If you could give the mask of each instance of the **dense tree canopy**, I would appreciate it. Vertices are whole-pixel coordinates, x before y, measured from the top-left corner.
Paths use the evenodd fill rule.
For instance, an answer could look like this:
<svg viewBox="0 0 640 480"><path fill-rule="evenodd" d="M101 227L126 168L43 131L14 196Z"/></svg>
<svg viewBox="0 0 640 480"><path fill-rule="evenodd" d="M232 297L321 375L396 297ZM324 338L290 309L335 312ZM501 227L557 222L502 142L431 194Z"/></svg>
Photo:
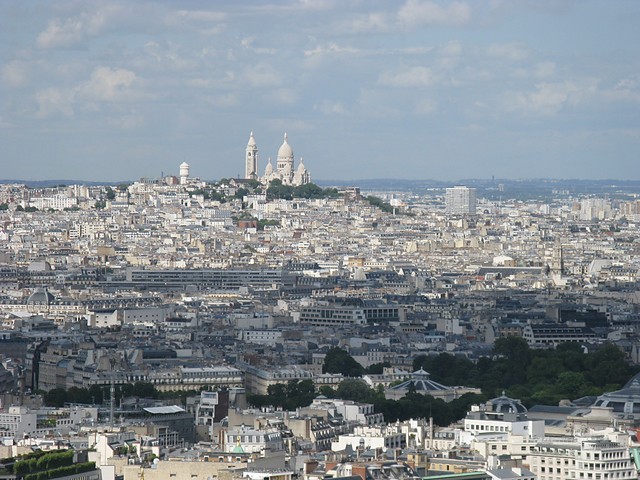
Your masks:
<svg viewBox="0 0 640 480"><path fill-rule="evenodd" d="M297 186L289 185L284 185L279 179L275 179L270 182L267 192L267 200L280 199L292 200L294 198L316 199L321 198L335 198L340 196L338 190L331 188L324 189L315 184L311 183Z"/></svg>
<svg viewBox="0 0 640 480"><path fill-rule="evenodd" d="M295 410L296 408L310 405L313 400L317 395L313 381L309 380L298 381L292 380L285 384L277 384L268 386L268 395L250 395L248 399L251 404L257 407L268 406L281 407L287 410Z"/></svg>
<svg viewBox="0 0 640 480"><path fill-rule="evenodd" d="M639 368L628 365L623 352L613 344L606 344L591 353L583 353L581 345L568 343L563 344L552 350L531 350L524 339L517 337L505 337L497 340L494 346L494 358L481 358L476 364L466 358L444 353L434 356L422 355L414 358L413 369L423 368L430 373L434 380L450 386L461 385L481 388L484 394L489 397L494 397L505 391L514 397L521 399L527 407L537 403L556 404L563 399L574 399L584 396L596 395L619 388L637 372Z"/></svg>
<svg viewBox="0 0 640 480"><path fill-rule="evenodd" d="M346 351L338 347L335 347L328 350L325 357L323 367L323 373L340 373L346 377L360 377L364 372L364 368Z"/></svg>

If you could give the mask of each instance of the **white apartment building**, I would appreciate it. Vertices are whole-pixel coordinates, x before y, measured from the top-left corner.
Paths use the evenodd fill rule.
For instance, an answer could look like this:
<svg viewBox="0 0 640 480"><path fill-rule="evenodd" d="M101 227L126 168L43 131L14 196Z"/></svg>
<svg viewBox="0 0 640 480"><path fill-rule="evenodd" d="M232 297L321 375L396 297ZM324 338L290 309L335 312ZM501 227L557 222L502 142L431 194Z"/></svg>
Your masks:
<svg viewBox="0 0 640 480"><path fill-rule="evenodd" d="M280 432L276 429L264 430L243 426L231 428L226 432L224 449L226 453L258 453L267 454L270 452L278 452L284 450L284 443Z"/></svg>
<svg viewBox="0 0 640 480"><path fill-rule="evenodd" d="M636 478L636 472L629 455L627 444L628 435L608 429L590 437L557 439L553 438L540 442L529 455L529 467L539 480L623 480Z"/></svg>
<svg viewBox="0 0 640 480"><path fill-rule="evenodd" d="M332 440L331 447L331 451L340 451L344 450L349 446L354 450L359 448L372 449L376 449L380 448L386 451L387 449L404 448L406 445L406 436L399 426L393 425L389 426L367 427L356 427L352 434L340 435Z"/></svg>
<svg viewBox="0 0 640 480"><path fill-rule="evenodd" d="M244 329L237 332L237 338L242 341L249 343L264 345L273 346L282 341L282 331L274 329Z"/></svg>
<svg viewBox="0 0 640 480"><path fill-rule="evenodd" d="M25 407L15 406L10 406L8 412L0 413L0 437L10 437L16 439L21 439L26 435L32 436L37 433L37 414Z"/></svg>

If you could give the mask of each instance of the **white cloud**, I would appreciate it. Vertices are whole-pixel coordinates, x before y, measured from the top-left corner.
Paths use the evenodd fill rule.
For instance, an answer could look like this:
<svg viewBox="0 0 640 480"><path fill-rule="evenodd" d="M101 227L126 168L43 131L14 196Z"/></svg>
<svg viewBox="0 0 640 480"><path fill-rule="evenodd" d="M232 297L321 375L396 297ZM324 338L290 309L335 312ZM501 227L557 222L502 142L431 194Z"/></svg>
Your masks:
<svg viewBox="0 0 640 480"><path fill-rule="evenodd" d="M606 100L617 102L640 102L640 78L636 77L637 78L626 78L618 81L614 87L606 91L604 95Z"/></svg>
<svg viewBox="0 0 640 480"><path fill-rule="evenodd" d="M588 98L594 96L597 92L597 82L594 80L584 80L582 81L568 81L555 83L543 82L536 85L536 90L529 92L511 92L506 95L506 109L512 111L520 111L526 114L549 116L556 114L566 106L574 106L584 102Z"/></svg>
<svg viewBox="0 0 640 480"><path fill-rule="evenodd" d="M378 31L387 31L389 28L389 20L388 15L382 12L372 12L374 13L363 14L356 17L349 26L352 33L364 33Z"/></svg>
<svg viewBox="0 0 640 480"><path fill-rule="evenodd" d="M164 21L167 26L172 27L177 27L181 29L194 30L201 34L208 35L215 35L220 33L225 30L226 26L225 22L227 15L223 12L204 10L177 10L167 14Z"/></svg>
<svg viewBox="0 0 640 480"><path fill-rule="evenodd" d="M260 55L262 54L273 55L277 54L277 49L273 48L258 47L254 46L255 39L254 35L249 37L245 37L241 39L240 43L243 48Z"/></svg>
<svg viewBox="0 0 640 480"><path fill-rule="evenodd" d="M98 67L92 72L91 79L76 89L76 93L78 98L91 101L108 102L118 102L131 99L134 94L131 89L137 78L134 72L124 69L112 69L108 67Z"/></svg>
<svg viewBox="0 0 640 480"><path fill-rule="evenodd" d="M237 95L234 93L223 93L225 94L213 95L208 95L202 98L205 103L218 107L226 108L235 106L239 103Z"/></svg>
<svg viewBox="0 0 640 480"><path fill-rule="evenodd" d="M554 75L556 70L556 63L549 61L544 61L546 62L541 62L535 65L533 73L536 78L546 78L550 77Z"/></svg>
<svg viewBox="0 0 640 480"><path fill-rule="evenodd" d="M89 36L99 35L120 12L121 8L116 5L110 5L106 3L95 3L91 6L98 6L97 9L91 12L83 12L75 16L64 19L57 18L50 21L46 29L38 35L36 42L38 47L47 49L48 48L67 47L78 43Z"/></svg>
<svg viewBox="0 0 640 480"><path fill-rule="evenodd" d="M122 115L115 117L113 117L108 120L109 124L121 129L126 130L132 130L143 126L144 122L144 117L140 113L135 110L133 110L127 114Z"/></svg>
<svg viewBox="0 0 640 480"><path fill-rule="evenodd" d="M425 115L433 113L436 109L436 103L429 99L423 99L416 102L414 109L414 113L421 115Z"/></svg>
<svg viewBox="0 0 640 480"><path fill-rule="evenodd" d="M438 49L438 53L443 56L448 57L459 57L462 53L462 46L459 42L455 41L451 41L444 45Z"/></svg>
<svg viewBox="0 0 640 480"><path fill-rule="evenodd" d="M273 87L281 85L282 81L280 73L272 66L263 62L253 66L249 66L245 68L243 77L245 82L251 86L256 87Z"/></svg>
<svg viewBox="0 0 640 480"><path fill-rule="evenodd" d="M461 2L453 2L447 7L435 2L427 0L408 0L400 9L398 13L398 19L401 24L411 27L425 25L463 25L468 23L471 18L471 9L467 3Z"/></svg>
<svg viewBox="0 0 640 480"><path fill-rule="evenodd" d="M65 116L69 116L73 115L73 109L72 105L73 101L73 92L69 90L54 88L47 88L36 93L35 97L38 104L38 109L36 113L36 118L46 118L57 114L61 114Z"/></svg>
<svg viewBox="0 0 640 480"><path fill-rule="evenodd" d="M417 66L401 71L389 71L385 72L380 76L379 83L381 85L395 87L427 87L433 85L435 81L434 73L428 67Z"/></svg>
<svg viewBox="0 0 640 480"><path fill-rule="evenodd" d="M16 61L12 61L3 66L1 75L3 82L7 87L16 88L24 86L28 80L27 70L24 62Z"/></svg>
<svg viewBox="0 0 640 480"><path fill-rule="evenodd" d="M329 44L316 46L313 50L304 50L304 57L322 56L333 55L349 54L353 54L358 53L358 49L351 47L346 47L340 46L334 43Z"/></svg>
<svg viewBox="0 0 640 480"><path fill-rule="evenodd" d="M314 109L315 109L325 114L330 115L344 115L348 113L345 107L339 102L332 102L328 100L324 100L318 104L314 105Z"/></svg>
<svg viewBox="0 0 640 480"><path fill-rule="evenodd" d="M489 46L486 52L488 56L511 61L521 61L528 57L528 50L519 44L511 43L506 44L494 44Z"/></svg>
<svg viewBox="0 0 640 480"><path fill-rule="evenodd" d="M316 11L321 10L327 10L333 8L335 4L335 0L298 0L296 6L304 10Z"/></svg>
<svg viewBox="0 0 640 480"><path fill-rule="evenodd" d="M39 108L36 113L36 118L46 118L58 114L69 116L73 115L75 106L79 104L86 110L100 110L100 103L131 102L144 97L133 88L138 80L134 72L124 69L112 69L108 67L97 67L93 71L89 80L74 87L68 88L57 88L51 87L39 91L34 95Z"/></svg>

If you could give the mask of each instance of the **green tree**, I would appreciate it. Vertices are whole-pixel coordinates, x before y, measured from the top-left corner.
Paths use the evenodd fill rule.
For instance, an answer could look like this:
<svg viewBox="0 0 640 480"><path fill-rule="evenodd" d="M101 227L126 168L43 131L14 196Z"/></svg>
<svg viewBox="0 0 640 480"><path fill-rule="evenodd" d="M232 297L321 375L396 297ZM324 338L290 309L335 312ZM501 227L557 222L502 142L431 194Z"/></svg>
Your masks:
<svg viewBox="0 0 640 480"><path fill-rule="evenodd" d="M158 394L157 390L151 383L143 382L136 382L133 386L132 395L139 397L146 398L157 398Z"/></svg>
<svg viewBox="0 0 640 480"><path fill-rule="evenodd" d="M605 344L588 357L586 361L586 366L588 370L587 378L595 385L620 384L626 383L632 374L632 370L627 363L623 352L616 346L612 344Z"/></svg>
<svg viewBox="0 0 640 480"><path fill-rule="evenodd" d="M339 347L334 347L329 349L325 357L323 365L323 373L340 373L347 377L361 377L365 369L347 352Z"/></svg>
<svg viewBox="0 0 640 480"><path fill-rule="evenodd" d="M393 207L389 203L385 202L379 197L370 195L364 198L370 205L378 208L384 212L389 213L393 213Z"/></svg>
<svg viewBox="0 0 640 480"><path fill-rule="evenodd" d="M577 398L583 390L585 386L585 377L584 373L580 372L564 371L559 374L555 384L558 392L564 394L568 399Z"/></svg>
<svg viewBox="0 0 640 480"><path fill-rule="evenodd" d="M289 200L293 199L293 191L294 187L289 185L284 185L281 180L277 179L273 179L270 183L267 189L267 200L282 199Z"/></svg>
<svg viewBox="0 0 640 480"><path fill-rule="evenodd" d="M56 407L60 408L64 406L67 401L67 393L65 389L61 388L57 388L49 391L44 394L44 401L47 406Z"/></svg>
<svg viewBox="0 0 640 480"><path fill-rule="evenodd" d="M341 399L369 403L374 403L378 398L378 393L367 385L367 383L360 379L354 378L349 378L342 381L339 385L336 391L336 396Z"/></svg>
<svg viewBox="0 0 640 480"><path fill-rule="evenodd" d="M383 362L379 363L373 364L366 368L365 371L368 374L382 374L384 370L385 367L391 367L391 364L388 362Z"/></svg>
<svg viewBox="0 0 640 480"><path fill-rule="evenodd" d="M249 190L248 190L244 188L238 188L235 193L234 198L242 200L244 197L250 193Z"/></svg>

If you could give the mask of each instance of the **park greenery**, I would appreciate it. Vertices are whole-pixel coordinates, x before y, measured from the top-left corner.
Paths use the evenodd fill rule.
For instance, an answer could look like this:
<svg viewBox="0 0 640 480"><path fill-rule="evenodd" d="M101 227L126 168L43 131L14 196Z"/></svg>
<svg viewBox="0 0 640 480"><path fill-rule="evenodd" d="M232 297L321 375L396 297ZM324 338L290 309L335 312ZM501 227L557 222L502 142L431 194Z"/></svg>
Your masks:
<svg viewBox="0 0 640 480"><path fill-rule="evenodd" d="M313 199L330 198L336 198L340 196L339 192L334 188L326 188L324 189L313 183L296 186L283 184L281 180L275 179L270 182L266 192L267 196L267 200L282 199L291 200L295 198Z"/></svg>
<svg viewBox="0 0 640 480"><path fill-rule="evenodd" d="M69 476L95 470L95 462L88 462L74 463L74 451L70 450L48 452L40 450L28 454L13 458L7 458L2 460L2 471L6 474L15 476L24 480L45 480Z"/></svg>
<svg viewBox="0 0 640 480"><path fill-rule="evenodd" d="M392 205L389 203L376 196L370 195L364 198L371 206L378 208L384 212L389 213L393 213L394 210Z"/></svg>
<svg viewBox="0 0 640 480"><path fill-rule="evenodd" d="M58 388L50 390L44 393L44 401L47 406L56 407L61 407L67 404L100 404L108 402L110 398L109 385L93 385L87 388L72 387L68 389ZM177 402L184 403L186 397L199 394L197 391L161 392L156 389L151 383L143 382L137 382L116 385L114 397L117 403L123 398L132 397L159 399L175 399Z"/></svg>
<svg viewBox="0 0 640 480"><path fill-rule="evenodd" d="M505 337L497 340L491 356L480 358L476 363L466 358L446 353L435 355L420 355L413 360L413 371L422 368L429 372L432 380L450 386L464 386L480 388L481 394L466 394L448 403L430 396L419 394L410 388L405 397L397 401L385 399L383 388L373 389L359 377L368 373L358 362L345 351L339 348L332 348L327 352L323 366L323 373L341 373L347 377L335 389L325 386L319 388L318 392L326 397L372 403L376 412L383 413L387 422L412 418L433 416L435 423L444 426L463 418L471 405L484 402L503 393L520 400L529 407L535 404L557 405L562 399L575 399L585 396L595 396L618 389L639 371L628 364L622 351L614 345L607 344L592 352L585 353L579 344L567 343L550 350L531 349L523 339L518 337ZM287 385L269 387L268 395L253 395L248 399L256 405L270 404L277 407L306 406L314 399L307 391L304 395L294 395L304 387L294 381ZM383 366L377 364L376 371Z"/></svg>
<svg viewBox="0 0 640 480"><path fill-rule="evenodd" d="M327 350L322 372L342 374L345 378L335 389L325 385L317 389L311 379L271 385L266 395L248 395L248 402L256 407L272 406L290 410L310 405L317 396L371 403L377 413L383 413L386 422L432 416L436 424L444 426L463 418L472 405L484 402L502 394L519 399L528 407L536 404L557 405L561 400L600 395L604 392L617 390L640 370L627 363L623 352L613 344L606 344L590 352L584 352L582 346L572 343L561 344L555 349L542 350L531 349L523 339L518 337L507 337L496 340L490 356L482 357L474 362L465 357L447 353L416 356L413 361L413 370L423 369L429 372L431 379L448 386L463 386L480 388L481 394L466 394L448 403L430 396L421 394L410 388L405 396L398 400L385 399L383 387L372 388L360 377L370 374L379 374L387 364L376 364L365 368L343 349L336 347ZM86 404L107 402L109 397L108 387L93 386L88 389L73 387L68 390L54 389L44 394L45 404L60 407L66 403L82 403ZM151 398L172 398L183 403L186 397L199 392L158 392L152 384L138 382L134 384L117 385L116 398L135 396Z"/></svg>
<svg viewBox="0 0 640 480"><path fill-rule="evenodd" d="M243 180L242 186L229 190L230 180L223 178L217 182L209 184L200 188L190 190L190 196L202 195L204 198L225 203L235 199L242 200L246 195L266 193L267 200L282 199L291 200L295 198L313 199L326 198L337 198L341 194L334 188L322 188L313 183L296 186L283 184L281 180L277 179L272 180L265 191L263 186L258 180Z"/></svg>

